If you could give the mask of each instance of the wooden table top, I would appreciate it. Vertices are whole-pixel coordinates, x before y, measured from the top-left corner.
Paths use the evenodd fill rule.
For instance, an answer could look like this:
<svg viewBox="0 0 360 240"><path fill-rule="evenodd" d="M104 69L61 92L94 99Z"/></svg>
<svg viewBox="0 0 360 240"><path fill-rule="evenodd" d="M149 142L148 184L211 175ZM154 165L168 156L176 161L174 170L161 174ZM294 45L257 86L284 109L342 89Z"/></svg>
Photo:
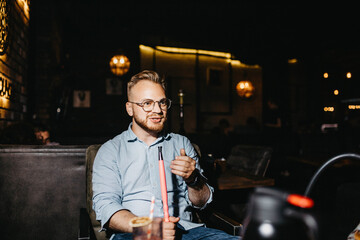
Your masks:
<svg viewBox="0 0 360 240"><path fill-rule="evenodd" d="M260 176L253 175L248 173L237 170L227 169L225 171L221 173L217 180L218 188L219 190L223 190L240 189L257 187L262 186L273 186L275 183L274 179Z"/></svg>

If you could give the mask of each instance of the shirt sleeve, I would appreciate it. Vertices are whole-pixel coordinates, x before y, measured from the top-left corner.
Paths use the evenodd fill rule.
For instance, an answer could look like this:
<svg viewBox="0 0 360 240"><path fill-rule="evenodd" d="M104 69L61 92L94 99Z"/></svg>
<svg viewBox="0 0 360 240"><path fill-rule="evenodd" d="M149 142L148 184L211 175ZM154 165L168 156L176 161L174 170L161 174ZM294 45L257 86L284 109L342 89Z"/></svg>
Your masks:
<svg viewBox="0 0 360 240"><path fill-rule="evenodd" d="M93 175L92 179L93 189L93 208L96 214L96 218L101 222L101 229L105 231L104 226L109 220L113 214L120 210L125 209L122 205L122 199L121 180L120 176L116 162L118 154L118 149L112 142L107 142L101 146L95 158L93 168Z"/></svg>
<svg viewBox="0 0 360 240"><path fill-rule="evenodd" d="M185 138L185 144L184 142L185 147L185 151L188 155L189 157L193 158L196 162L196 167L199 171L200 174L202 178L207 179L203 174L203 170L200 165L199 161L199 157L195 149L191 143L189 139ZM185 198L187 202L191 205L191 207L198 209L202 209L206 208L208 204L212 202L213 198L213 196L214 188L210 186L210 185L206 183L206 185L209 189L210 193L210 195L206 203L201 207L196 206L191 202L189 198L188 190L186 187L185 194Z"/></svg>

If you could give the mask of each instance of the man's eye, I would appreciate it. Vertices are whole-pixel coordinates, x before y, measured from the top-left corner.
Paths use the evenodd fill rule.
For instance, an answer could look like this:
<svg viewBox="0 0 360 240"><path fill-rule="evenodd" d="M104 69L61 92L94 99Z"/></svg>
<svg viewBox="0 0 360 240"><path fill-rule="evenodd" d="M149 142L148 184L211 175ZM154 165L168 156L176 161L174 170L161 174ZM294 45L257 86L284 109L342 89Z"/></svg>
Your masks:
<svg viewBox="0 0 360 240"><path fill-rule="evenodd" d="M144 101L142 104L145 106L151 106L153 103L153 101Z"/></svg>

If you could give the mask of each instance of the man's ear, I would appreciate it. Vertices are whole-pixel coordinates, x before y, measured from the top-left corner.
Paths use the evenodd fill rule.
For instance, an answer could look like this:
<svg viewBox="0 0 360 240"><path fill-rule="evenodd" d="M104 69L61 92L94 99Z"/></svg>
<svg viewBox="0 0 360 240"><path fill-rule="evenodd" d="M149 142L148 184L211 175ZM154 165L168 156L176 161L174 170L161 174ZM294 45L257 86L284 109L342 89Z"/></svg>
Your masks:
<svg viewBox="0 0 360 240"><path fill-rule="evenodd" d="M126 105L126 110L128 114L128 115L132 117L133 115L133 111L132 104L129 102L127 102Z"/></svg>

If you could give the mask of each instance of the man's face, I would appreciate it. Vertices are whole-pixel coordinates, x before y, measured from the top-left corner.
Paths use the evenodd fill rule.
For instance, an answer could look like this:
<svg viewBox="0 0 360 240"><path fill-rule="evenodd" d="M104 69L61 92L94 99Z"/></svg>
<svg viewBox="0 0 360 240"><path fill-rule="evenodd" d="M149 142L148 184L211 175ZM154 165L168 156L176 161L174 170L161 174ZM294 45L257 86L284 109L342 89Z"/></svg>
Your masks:
<svg viewBox="0 0 360 240"><path fill-rule="evenodd" d="M36 130L35 135L38 141L45 145L46 144L50 141L49 139L50 135L48 131L37 131Z"/></svg>
<svg viewBox="0 0 360 240"><path fill-rule="evenodd" d="M127 104L127 110L129 115L133 117L133 127L139 127L147 132L153 133L157 133L163 130L164 126L167 116L167 110L162 110L159 106L158 102L156 102L154 108L148 112L144 111L142 107L134 103L128 103L131 102L141 103L145 100L159 101L166 98L165 92L159 83L157 84L147 80L143 80L134 85L131 90L129 96L129 101Z"/></svg>

